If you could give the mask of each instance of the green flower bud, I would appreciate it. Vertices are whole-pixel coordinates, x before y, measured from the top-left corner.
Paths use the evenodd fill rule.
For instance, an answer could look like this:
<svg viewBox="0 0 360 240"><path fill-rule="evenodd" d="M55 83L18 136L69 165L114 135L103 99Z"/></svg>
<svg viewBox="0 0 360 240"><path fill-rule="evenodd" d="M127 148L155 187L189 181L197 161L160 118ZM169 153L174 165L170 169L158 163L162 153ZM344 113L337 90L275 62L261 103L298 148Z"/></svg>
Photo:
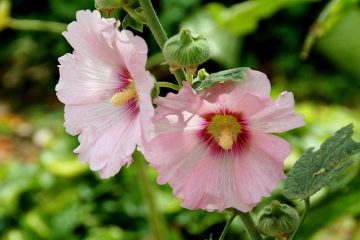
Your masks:
<svg viewBox="0 0 360 240"><path fill-rule="evenodd" d="M210 45L207 39L203 35L193 34L187 29L183 29L180 33L168 39L164 46L163 52L165 59L169 64L172 70L176 70L180 68L185 68L193 74L197 73L196 72L197 66L207 61L210 57Z"/></svg>
<svg viewBox="0 0 360 240"><path fill-rule="evenodd" d="M297 211L293 208L285 204L282 204L275 200L269 206L265 207L259 215L257 227L260 233L267 236L284 236L288 235L293 232L299 223L299 216Z"/></svg>
<svg viewBox="0 0 360 240"><path fill-rule="evenodd" d="M199 81L202 81L206 79L209 75L203 67L202 69L200 69L197 73L197 77Z"/></svg>
<svg viewBox="0 0 360 240"><path fill-rule="evenodd" d="M10 14L11 4L9 0L0 0L0 31L6 28L8 23L10 19Z"/></svg>
<svg viewBox="0 0 360 240"><path fill-rule="evenodd" d="M111 11L118 8L122 7L123 3L123 0L95 0L95 8L99 10L110 11Z"/></svg>

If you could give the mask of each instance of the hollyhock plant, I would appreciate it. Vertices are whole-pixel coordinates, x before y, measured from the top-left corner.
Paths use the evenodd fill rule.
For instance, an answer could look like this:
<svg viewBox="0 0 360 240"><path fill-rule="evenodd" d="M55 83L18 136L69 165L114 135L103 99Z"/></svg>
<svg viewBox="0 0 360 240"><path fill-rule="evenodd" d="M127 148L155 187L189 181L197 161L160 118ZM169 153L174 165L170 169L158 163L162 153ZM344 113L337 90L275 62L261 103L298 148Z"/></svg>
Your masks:
<svg viewBox="0 0 360 240"><path fill-rule="evenodd" d="M154 82L149 73L145 69L145 64L147 57L147 46L144 40L127 30L118 31L119 22L114 19L107 19L101 18L100 11L78 11L76 15L76 21L69 24L67 31L62 34L74 49L73 54L69 53L59 58L60 79L56 87L58 99L65 104L65 123L66 131L73 136L79 134L80 146L74 150L79 156L80 160L89 163L91 169L99 172L102 178L110 177L117 173L123 165L131 163L131 156L137 145L142 146L142 139L147 139L148 127L154 112L150 95Z"/></svg>
<svg viewBox="0 0 360 240"><path fill-rule="evenodd" d="M271 85L265 74L241 66L214 72L213 64L205 63L210 59L220 66L227 62L221 56L239 60L237 55L228 47L230 38L214 39L208 38L222 33L218 27L213 28L210 35L207 26L199 24L198 17L166 18L167 26L163 27L157 13L163 10L173 13L163 1L158 1L154 7L151 0L94 0L95 11L83 10L76 12L76 20L68 25L61 22L31 19L18 19L11 15L11 0L0 0L0 31L14 35L14 30L62 33L74 51L59 58L60 79L55 88L60 101L65 104L65 128L68 133L78 137L80 144L74 151L82 162L88 163L91 170L99 172L101 178L108 178L116 174L124 166L134 162L135 173L103 183L105 191L114 189L109 184L124 180L129 189L138 189L135 195L128 195L124 201L136 197L135 202L146 216L149 225L144 227L144 216L129 214L128 204L109 212L111 216L124 213L136 226L129 231L121 231L121 222L105 221L112 226L99 225L102 236L114 231L126 238L164 240L173 238L180 239L204 238L224 240L232 222L237 217L241 218L242 225L251 240L259 240L271 238L295 240L297 235L302 239L307 233L301 232L302 223L311 223L311 219L304 221L313 208L320 208L321 204L311 205L312 196L339 179L346 168L356 165L356 157L352 156L360 152L360 143L353 140L353 123L343 127L322 143L318 149L310 148L303 153L285 175L283 169L285 160L291 152L290 143L276 135L304 125L304 117L294 112L294 95L290 92L282 92L275 101L270 97ZM290 4L280 1L255 1L256 9L249 7L254 1L228 2L230 3L189 4L181 11L181 3L175 10L179 12L191 12L196 16L204 10L216 10L216 24L238 32L246 23L244 16L254 15L253 22L268 20L264 14L257 14L271 9L271 15ZM189 233L189 225L174 229L168 226L173 225L158 207L162 202L158 197L169 189L157 189L152 183L156 176L159 184L168 184L172 187L174 195L180 199L183 207L193 210L224 211L224 214L205 214L216 218L216 228L206 224L206 232ZM349 8L356 1L329 1L306 38L301 56L306 58L318 32L333 21L332 13L342 7ZM123 202L126 192L101 192L101 198L93 198L101 208L94 213L102 215L104 197L111 197L110 201ZM73 164L64 163L71 172L56 171L57 161L45 161L47 170L59 177L73 176L77 171L71 171ZM0 86L24 76L13 74L15 68L1 69L0 75L4 76ZM151 41L151 56L146 66L155 73L153 77L145 68L149 48L144 39L127 30L119 30L121 21L121 28L140 32ZM68 237L61 235L61 231L51 231L46 235L48 239L76 237L78 231L66 233ZM20 64L33 78L37 80L37 69L44 70L42 66ZM81 235L89 239L96 233L82 224L80 219ZM11 127L5 126L5 144L9 136L24 135ZM186 26L173 36L168 36L164 29L174 32L176 23ZM66 6L66 1L62 1L61 9L68 9L67 15L79 5ZM177 219L189 214L179 209L171 214ZM221 216L226 216L227 220L221 233L218 228ZM310 90L303 106L312 109ZM21 39L14 46L27 49L27 41ZM275 200L281 196L291 200L291 206ZM307 68L316 69L311 60L300 72L307 74ZM244 59L252 58L254 49L247 49ZM10 58L17 60L19 53L11 51L7 51ZM261 202L262 198L271 194L271 205L264 206L269 199ZM150 174L148 164L157 170L157 175ZM353 189L355 174L349 181L349 190ZM175 92L163 97L165 87ZM243 34L258 34L257 29L253 28ZM11 235L13 227L4 230L5 236ZM127 181L127 177L136 178L137 184ZM286 179L277 190L273 191L282 179ZM258 44L266 41L260 33ZM13 173L13 164L4 166ZM322 202L333 196L324 194ZM277 61L270 61L265 64L278 65ZM4 104L5 110L11 109L11 104ZM347 191L348 197L353 197L354 191ZM282 54L272 52L274 59ZM264 62L256 58L260 68ZM309 133L306 129L297 138ZM47 152L54 150L51 143ZM310 116L318 124L316 116ZM169 69L169 75L164 72L165 68ZM153 48L155 41L159 48ZM235 16L240 11L242 16Z"/></svg>
<svg viewBox="0 0 360 240"><path fill-rule="evenodd" d="M289 142L269 133L279 133L305 125L303 116L294 113L294 103L293 94L289 92L282 92L277 100L273 101L270 96L270 83L265 74L249 69L245 73L246 79L241 82L227 82L215 85L198 95L186 82L178 94L171 93L155 100L157 107L154 122L154 135L150 142L146 144L145 150L147 159L159 173L158 180L160 184L168 183L172 186L174 194L182 200L182 205L188 209L222 210L233 207L243 212L247 212L257 205L263 196L269 195L276 186L279 180L284 179L283 164L286 157L290 154L291 148Z"/></svg>

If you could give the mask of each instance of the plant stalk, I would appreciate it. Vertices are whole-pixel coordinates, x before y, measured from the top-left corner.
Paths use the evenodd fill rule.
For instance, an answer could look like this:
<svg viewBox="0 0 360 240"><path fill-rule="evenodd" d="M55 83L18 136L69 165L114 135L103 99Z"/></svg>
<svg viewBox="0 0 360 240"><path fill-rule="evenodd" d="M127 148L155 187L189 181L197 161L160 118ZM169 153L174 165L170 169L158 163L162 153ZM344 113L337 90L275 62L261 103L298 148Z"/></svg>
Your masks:
<svg viewBox="0 0 360 240"><path fill-rule="evenodd" d="M156 204L153 185L150 183L152 182L148 173L145 168L146 164L143 154L136 150L132 155L134 163L137 168L137 175L138 183L141 193L143 197L142 198L147 206L148 210L148 222L150 226L153 236L153 240L159 240L168 239L166 224L163 215L160 213Z"/></svg>
<svg viewBox="0 0 360 240"><path fill-rule="evenodd" d="M237 215L237 211L235 210L231 216L226 223L226 224L219 238L219 240L224 240L225 238L225 236L227 233L231 224Z"/></svg>
<svg viewBox="0 0 360 240"><path fill-rule="evenodd" d="M6 26L9 28L16 30L37 31L41 31L57 33L61 33L66 30L67 24L51 21L36 20L24 19L18 19L10 18L7 23Z"/></svg>
<svg viewBox="0 0 360 240"><path fill-rule="evenodd" d="M250 214L251 213L245 213L238 211L238 215L239 215L244 225L247 232L252 240L262 240L262 238L258 231Z"/></svg>
<svg viewBox="0 0 360 240"><path fill-rule="evenodd" d="M168 88L178 91L180 90L180 86L177 85L169 82L157 82L158 86L161 88Z"/></svg>
<svg viewBox="0 0 360 240"><path fill-rule="evenodd" d="M150 0L139 0L140 5L142 8L144 15L146 19L146 23L150 29L153 35L161 50L163 50L164 45L167 40L168 39L164 30L157 16L152 4ZM179 69L173 73L175 76L177 81L180 86L182 85L182 81L186 80L186 76L184 71L183 69Z"/></svg>
<svg viewBox="0 0 360 240"><path fill-rule="evenodd" d="M146 69L150 69L164 62L165 62L164 56L163 56L162 52L157 52L159 53L156 53L150 56L147 61L146 65Z"/></svg>
<svg viewBox="0 0 360 240"><path fill-rule="evenodd" d="M305 206L304 211L302 215L299 223L296 229L292 235L291 234L290 240L294 240L299 230L303 224L306 217L309 211L310 207L310 199L309 197L305 199L304 198Z"/></svg>

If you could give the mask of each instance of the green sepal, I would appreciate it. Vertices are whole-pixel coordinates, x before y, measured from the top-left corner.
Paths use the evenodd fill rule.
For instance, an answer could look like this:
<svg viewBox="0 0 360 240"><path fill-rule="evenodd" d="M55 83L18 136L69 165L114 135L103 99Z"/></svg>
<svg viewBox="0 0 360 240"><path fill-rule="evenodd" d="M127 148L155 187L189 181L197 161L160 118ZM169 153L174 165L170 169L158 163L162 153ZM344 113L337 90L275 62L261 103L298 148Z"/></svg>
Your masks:
<svg viewBox="0 0 360 240"><path fill-rule="evenodd" d="M151 98L154 99L158 97L160 93L160 88L158 83L156 82L155 81L153 89L151 91Z"/></svg>
<svg viewBox="0 0 360 240"><path fill-rule="evenodd" d="M129 27L137 31L142 32L143 32L143 27L145 23L144 17L142 14L142 10L141 8L137 8L132 11L130 15L129 11L124 18L122 24L123 28L125 29Z"/></svg>
<svg viewBox="0 0 360 240"><path fill-rule="evenodd" d="M211 87L213 85L217 83L223 83L227 81L238 82L240 82L246 80L246 71L250 68L246 67L242 67L238 68L230 69L210 74L206 76L202 75L194 79L193 84L193 88L198 92Z"/></svg>
<svg viewBox="0 0 360 240"><path fill-rule="evenodd" d="M356 142L351 139L353 132L353 125L351 124L337 131L334 136L330 137L321 145L320 149L314 152L314 148L311 148L306 151L295 164L288 174L284 187L284 195L290 199L306 199L327 185L344 169L354 162L349 157L354 154L360 152L360 143Z"/></svg>

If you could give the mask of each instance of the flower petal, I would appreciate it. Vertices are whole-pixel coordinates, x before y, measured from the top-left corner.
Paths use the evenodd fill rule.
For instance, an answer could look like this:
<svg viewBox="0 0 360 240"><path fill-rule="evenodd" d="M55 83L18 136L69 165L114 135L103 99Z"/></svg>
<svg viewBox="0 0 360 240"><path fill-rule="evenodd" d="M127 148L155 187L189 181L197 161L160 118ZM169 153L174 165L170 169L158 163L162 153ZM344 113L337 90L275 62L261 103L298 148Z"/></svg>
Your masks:
<svg viewBox="0 0 360 240"><path fill-rule="evenodd" d="M186 156L187 152L192 152L199 144L199 135L198 133L203 119L194 114L187 112L184 116L183 114L177 115L169 115L159 120L154 124L153 129L154 132L157 136L145 144L145 157L153 167L161 166L165 168L172 168L181 163L180 159ZM166 170L165 174L170 173L171 171ZM162 176L158 179L164 178ZM177 147L181 145L181 148Z"/></svg>
<svg viewBox="0 0 360 240"><path fill-rule="evenodd" d="M241 82L234 82L228 81L224 83L217 84L201 93L201 96L208 101L216 104L218 110L225 109L235 112L242 112L246 116L250 116L270 105L272 101L270 97L270 83L266 75L260 72L249 69L246 72L246 79Z"/></svg>
<svg viewBox="0 0 360 240"><path fill-rule="evenodd" d="M132 32L127 30L122 30L121 32L117 31L115 45L119 55L123 56L124 63L126 67L129 71L133 78L139 73L145 73L145 65L147 60L147 56L148 50L145 40L138 36L134 36Z"/></svg>
<svg viewBox="0 0 360 240"><path fill-rule="evenodd" d="M121 160L120 160L115 156L109 160L103 168L99 170L99 173L100 177L104 179L109 178L113 176L119 172L123 165L124 166L125 164L129 165L132 161L132 157L130 156L127 157Z"/></svg>
<svg viewBox="0 0 360 240"><path fill-rule="evenodd" d="M240 92L247 93L245 92L250 92L258 94L260 96L268 96L270 95L271 87L270 82L266 75L262 72L250 69L245 73L247 74L246 81L244 81L242 88L242 90L240 86L236 87L235 91Z"/></svg>
<svg viewBox="0 0 360 240"><path fill-rule="evenodd" d="M135 81L135 85L138 97L138 103L140 115L140 121L142 128L142 135L144 139L145 140L149 140L150 136L151 120L153 118L155 111L152 103L151 94L150 94L154 85L154 79L151 77L149 72L137 73L134 74L134 69L133 72ZM140 145L140 141L138 144Z"/></svg>
<svg viewBox="0 0 360 240"><path fill-rule="evenodd" d="M158 105L156 110L157 114L157 118L161 118L162 116L174 113L178 113L180 111L185 111L193 113L204 114L214 109L214 105L199 97L189 84L184 81L183 86L177 94L172 93L168 93L166 97L159 97L153 102Z"/></svg>
<svg viewBox="0 0 360 240"><path fill-rule="evenodd" d="M220 96L218 100L218 105L221 105L222 107L223 108L231 110L233 112L238 112L243 113L246 118L247 118L262 110L273 103L271 99L269 98L262 97L258 95L250 93L248 94L244 94L241 96L237 97L233 94L225 95Z"/></svg>
<svg viewBox="0 0 360 240"><path fill-rule="evenodd" d="M285 141L281 141L273 136L267 135L269 136L257 136L253 138L249 144L249 148L234 159L234 171L237 191L242 202L252 205L256 205L260 201L263 196L268 196L275 188L279 180L284 179L283 166L284 156L289 154L290 150L289 146ZM271 149L272 145L278 147L278 149ZM268 155L272 153L275 155Z"/></svg>
<svg viewBox="0 0 360 240"><path fill-rule="evenodd" d="M142 38L138 36L134 36L132 32L127 30L123 30L117 33L116 38L116 46L117 50L123 57L126 67L130 74L130 78L134 80L135 86L137 92L138 98L138 104L140 112L140 119L143 129L142 133L145 140L149 138L150 133L151 119L154 114L154 108L152 104L151 93L152 89L154 86L154 80L148 71L145 70L145 65L147 60L147 56L148 50L146 43ZM142 143L139 141L139 145Z"/></svg>
<svg viewBox="0 0 360 240"><path fill-rule="evenodd" d="M91 169L96 171L99 170L104 169L104 177L108 171L106 166L108 165L120 167L129 162L128 159L136 148L136 144L140 137L141 131L138 118L136 119L123 118L118 120L115 124L110 126L106 129L101 131L92 129L86 129L82 132L80 146L74 152L79 153L81 161L89 162ZM118 163L113 162L118 160Z"/></svg>
<svg viewBox="0 0 360 240"><path fill-rule="evenodd" d="M187 171L186 170L195 164L197 160L198 151L194 150L198 147L198 137L196 131L187 131L186 133L182 132L173 132L159 135L151 141L151 145L145 145L145 156L149 163L159 172L158 181L161 185L167 182L171 182L175 192L180 187L177 180L183 180L182 177ZM154 145L158 147L153 148Z"/></svg>
<svg viewBox="0 0 360 240"><path fill-rule="evenodd" d="M274 164L278 164L279 168L283 169L283 164L285 159L290 155L291 151L291 145L285 140L277 136L270 134L262 133L258 133L252 132L251 139L252 137L252 141L251 143L255 145L257 147L258 151L262 151L269 159L273 161Z"/></svg>
<svg viewBox="0 0 360 240"><path fill-rule="evenodd" d="M207 152L201 156L197 164L191 169L190 173L186 176L183 191L180 195L183 200L182 206L191 209L202 209L210 211L216 209L223 211L224 209L233 207L243 212L249 212L255 205L255 203L247 203L243 202L239 195L244 193L237 191L236 187L235 174L233 168L233 159L228 155L224 155L220 157L215 155L210 152Z"/></svg>
<svg viewBox="0 0 360 240"><path fill-rule="evenodd" d="M296 114L294 111L294 100L292 92L282 92L275 103L265 108L261 111L255 114L249 118L250 128L255 131L270 133L278 133L286 131L295 128L303 126L305 124L303 115Z"/></svg>
<svg viewBox="0 0 360 240"><path fill-rule="evenodd" d="M121 108L112 106L109 100L104 100L99 102L90 104L82 105L77 105L65 104L65 127L67 132L72 135L76 135L81 133L86 128L95 128L102 131L109 126L113 125L114 123L125 116L130 113L128 108L122 106Z"/></svg>
<svg viewBox="0 0 360 240"><path fill-rule="evenodd" d="M258 96L264 98L269 98L271 88L269 80L265 74L258 71L253 70L249 68L246 72L246 77L244 81L238 82L234 82L228 81L224 83L217 84L206 90L201 94L201 96L211 102L217 102L219 97L223 97L226 102L230 102L240 98L245 95L250 93Z"/></svg>
<svg viewBox="0 0 360 240"><path fill-rule="evenodd" d="M121 79L124 74L122 69L115 64L110 64L97 58L84 58L75 53L76 54L67 54L58 59L60 63L59 67L60 77L59 82L56 86L57 96L59 100L66 104L87 104L96 102L110 97L117 89L122 87L125 81Z"/></svg>
<svg viewBox="0 0 360 240"><path fill-rule="evenodd" d="M110 63L119 62L117 55L112 46L114 42L114 36L117 32L116 25L117 21L113 18L107 19L102 18L100 12L96 10L91 12L90 10L81 10L76 12L76 20L68 25L68 30L62 33L66 39L75 50L78 54L84 57L90 57L101 58L101 60L106 61Z"/></svg>

